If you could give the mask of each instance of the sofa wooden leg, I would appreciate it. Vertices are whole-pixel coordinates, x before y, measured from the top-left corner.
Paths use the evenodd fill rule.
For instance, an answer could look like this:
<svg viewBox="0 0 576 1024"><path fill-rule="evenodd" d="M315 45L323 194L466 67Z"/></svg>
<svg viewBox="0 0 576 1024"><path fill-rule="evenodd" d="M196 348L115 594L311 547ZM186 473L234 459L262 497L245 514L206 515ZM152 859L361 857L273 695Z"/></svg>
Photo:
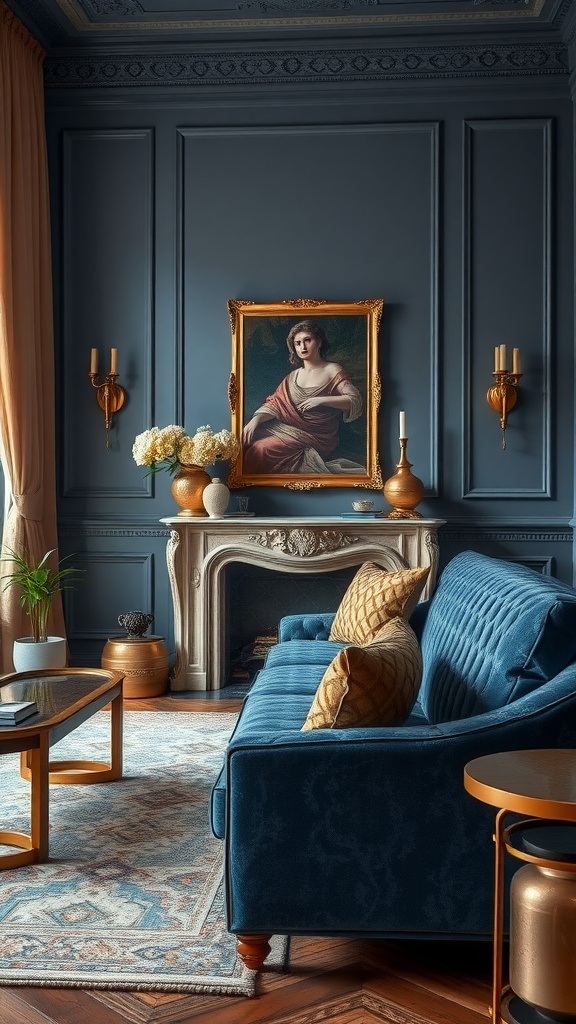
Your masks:
<svg viewBox="0 0 576 1024"><path fill-rule="evenodd" d="M237 937L237 952L240 958L247 967L252 970L261 970L265 960L269 953L271 948L269 943L270 935L260 934L239 934Z"/></svg>

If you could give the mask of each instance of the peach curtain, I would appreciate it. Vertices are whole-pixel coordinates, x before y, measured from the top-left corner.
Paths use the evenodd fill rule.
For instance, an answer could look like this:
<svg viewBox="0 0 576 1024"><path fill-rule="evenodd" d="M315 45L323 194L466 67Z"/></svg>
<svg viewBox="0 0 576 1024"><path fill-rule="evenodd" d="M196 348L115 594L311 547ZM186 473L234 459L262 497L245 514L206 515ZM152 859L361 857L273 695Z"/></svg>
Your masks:
<svg viewBox="0 0 576 1024"><path fill-rule="evenodd" d="M2 549L27 550L35 560L57 545L54 418L54 352L49 207L43 88L43 50L4 3L0 0L0 443L9 505L3 528ZM29 624L20 607L18 587L4 588L4 582L0 585L1 671L12 671L12 639L30 633ZM64 636L61 601L56 600L49 630ZM10 562L0 562L2 576L10 571Z"/></svg>

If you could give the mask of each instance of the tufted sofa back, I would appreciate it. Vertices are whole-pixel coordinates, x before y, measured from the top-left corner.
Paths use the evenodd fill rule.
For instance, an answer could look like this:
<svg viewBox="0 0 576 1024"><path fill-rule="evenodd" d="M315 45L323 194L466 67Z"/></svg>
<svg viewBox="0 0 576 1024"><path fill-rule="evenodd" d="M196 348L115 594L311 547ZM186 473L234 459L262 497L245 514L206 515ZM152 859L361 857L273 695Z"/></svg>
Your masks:
<svg viewBox="0 0 576 1024"><path fill-rule="evenodd" d="M424 673L418 701L431 724L466 718L502 707L530 692L551 679L576 657L576 590L551 577L542 575L524 566L467 551L452 559L442 573L429 607L421 639Z"/></svg>

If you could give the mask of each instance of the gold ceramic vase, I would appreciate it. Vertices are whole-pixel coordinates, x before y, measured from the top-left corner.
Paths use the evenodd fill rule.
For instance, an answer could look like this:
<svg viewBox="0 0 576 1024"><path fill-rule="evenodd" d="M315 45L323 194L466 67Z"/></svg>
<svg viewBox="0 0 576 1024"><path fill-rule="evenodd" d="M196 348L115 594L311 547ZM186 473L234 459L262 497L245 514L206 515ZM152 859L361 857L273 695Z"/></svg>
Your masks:
<svg viewBox="0 0 576 1024"><path fill-rule="evenodd" d="M188 517L203 517L207 515L202 499L202 493L205 487L211 483L211 477L203 468L195 465L181 465L180 469L173 477L171 485L172 496L181 510L177 515Z"/></svg>

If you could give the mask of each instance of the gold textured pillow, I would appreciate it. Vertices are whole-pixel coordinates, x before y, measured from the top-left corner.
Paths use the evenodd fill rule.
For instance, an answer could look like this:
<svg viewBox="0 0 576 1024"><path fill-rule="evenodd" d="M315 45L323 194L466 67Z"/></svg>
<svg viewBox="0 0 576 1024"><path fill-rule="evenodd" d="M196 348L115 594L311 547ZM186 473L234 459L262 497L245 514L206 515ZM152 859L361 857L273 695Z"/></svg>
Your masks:
<svg viewBox="0 0 576 1024"><path fill-rule="evenodd" d="M352 646L344 648L337 654L323 676L301 731L323 728L343 728L373 726L390 726L402 724L409 715L415 701L422 677L422 658L416 635L405 619L396 616L382 628L375 639L363 647Z"/></svg>
<svg viewBox="0 0 576 1024"><path fill-rule="evenodd" d="M371 562L366 562L358 570L343 597L333 622L329 636L330 640L356 644L364 644L372 640L385 623L397 616L409 617L417 603L430 571L427 567L388 572Z"/></svg>

